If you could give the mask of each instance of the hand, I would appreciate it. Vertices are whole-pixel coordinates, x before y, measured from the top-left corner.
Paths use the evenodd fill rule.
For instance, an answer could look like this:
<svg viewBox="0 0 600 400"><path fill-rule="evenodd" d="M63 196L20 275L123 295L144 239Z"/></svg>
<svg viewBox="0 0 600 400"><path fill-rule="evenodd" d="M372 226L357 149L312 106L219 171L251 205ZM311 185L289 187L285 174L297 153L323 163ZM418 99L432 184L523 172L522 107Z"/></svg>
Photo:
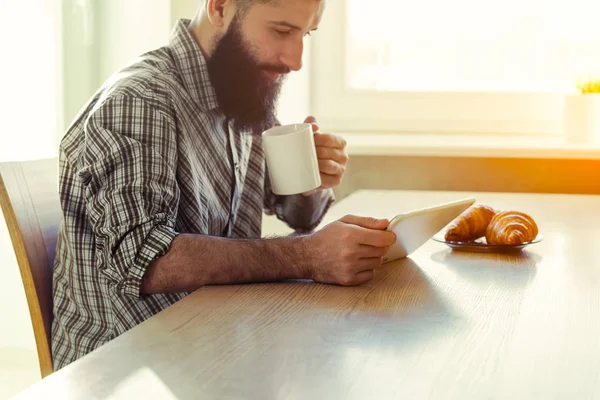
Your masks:
<svg viewBox="0 0 600 400"><path fill-rule="evenodd" d="M334 188L341 183L349 158L345 150L346 142L341 136L325 133L318 133L319 127L314 117L310 116L305 119L305 123L311 123L313 128L315 145L316 149L319 166L321 181L320 189ZM308 196L314 192L303 193Z"/></svg>
<svg viewBox="0 0 600 400"><path fill-rule="evenodd" d="M347 215L341 219L328 225L321 230L308 237L308 250L311 262L308 268L309 278L319 282L344 285L344 286L359 285L369 281L374 278L374 270L382 266L382 258L392 244L397 240L393 232L384 231L388 224L388 220Z"/></svg>

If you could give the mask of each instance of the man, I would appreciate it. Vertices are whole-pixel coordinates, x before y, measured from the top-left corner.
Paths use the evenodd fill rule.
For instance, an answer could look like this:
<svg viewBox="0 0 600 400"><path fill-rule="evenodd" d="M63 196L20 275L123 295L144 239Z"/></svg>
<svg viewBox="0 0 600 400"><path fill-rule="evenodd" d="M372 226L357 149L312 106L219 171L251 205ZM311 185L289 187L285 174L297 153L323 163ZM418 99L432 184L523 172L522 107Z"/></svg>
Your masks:
<svg viewBox="0 0 600 400"><path fill-rule="evenodd" d="M67 132L60 146L60 191L64 220L60 230L54 274L54 318L52 340L54 366L57 370L131 328L204 285L306 278L330 284L357 285L372 279L384 253L395 240L393 233L383 231L389 221L349 216L311 234L333 200L331 188L341 181L347 160L343 138L322 132L315 137L323 186L314 192L291 196L275 196L270 190L259 133L276 123L274 108L283 77L290 71L300 70L304 36L316 29L324 9L324 0L207 0L193 21L178 21L169 45L151 52L111 78L92 98ZM262 211L274 213L301 234L288 238L260 239Z"/></svg>

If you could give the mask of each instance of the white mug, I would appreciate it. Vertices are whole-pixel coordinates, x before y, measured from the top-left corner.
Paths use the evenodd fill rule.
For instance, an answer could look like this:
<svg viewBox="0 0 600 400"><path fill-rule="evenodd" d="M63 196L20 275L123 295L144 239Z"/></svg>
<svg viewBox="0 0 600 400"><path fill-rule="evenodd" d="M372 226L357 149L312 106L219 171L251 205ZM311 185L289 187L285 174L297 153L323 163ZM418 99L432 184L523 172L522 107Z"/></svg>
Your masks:
<svg viewBox="0 0 600 400"><path fill-rule="evenodd" d="M311 124L303 123L279 126L268 129L262 133L262 143L266 159L272 191L278 195L292 195L311 191L321 186L321 180L313 133Z"/></svg>

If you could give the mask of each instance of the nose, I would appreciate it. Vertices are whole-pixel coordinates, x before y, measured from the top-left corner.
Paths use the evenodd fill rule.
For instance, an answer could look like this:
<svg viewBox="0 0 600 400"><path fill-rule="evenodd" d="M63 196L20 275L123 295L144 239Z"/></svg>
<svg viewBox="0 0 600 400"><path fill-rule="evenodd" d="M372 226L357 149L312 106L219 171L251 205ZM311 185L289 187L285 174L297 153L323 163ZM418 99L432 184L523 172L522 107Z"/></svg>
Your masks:
<svg viewBox="0 0 600 400"><path fill-rule="evenodd" d="M280 57L280 61L287 66L290 70L295 71L299 71L302 67L303 45L303 40L296 41L292 44L288 45L284 52Z"/></svg>

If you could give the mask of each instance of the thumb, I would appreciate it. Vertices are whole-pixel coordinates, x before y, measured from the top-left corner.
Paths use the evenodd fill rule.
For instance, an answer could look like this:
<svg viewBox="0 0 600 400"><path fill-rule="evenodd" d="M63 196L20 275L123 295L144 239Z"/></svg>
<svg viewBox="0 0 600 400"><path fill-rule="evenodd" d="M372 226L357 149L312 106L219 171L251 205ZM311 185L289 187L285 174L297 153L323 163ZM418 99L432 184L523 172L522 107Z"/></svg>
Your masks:
<svg viewBox="0 0 600 400"><path fill-rule="evenodd" d="M313 116L308 116L304 121L304 123L308 123L313 125L312 126L313 132L317 132L319 129L319 127L316 118Z"/></svg>
<svg viewBox="0 0 600 400"><path fill-rule="evenodd" d="M359 226L369 229L378 230L383 230L388 226L389 222L387 219L379 219L371 217L364 217L352 215L347 215L339 220L342 222Z"/></svg>

